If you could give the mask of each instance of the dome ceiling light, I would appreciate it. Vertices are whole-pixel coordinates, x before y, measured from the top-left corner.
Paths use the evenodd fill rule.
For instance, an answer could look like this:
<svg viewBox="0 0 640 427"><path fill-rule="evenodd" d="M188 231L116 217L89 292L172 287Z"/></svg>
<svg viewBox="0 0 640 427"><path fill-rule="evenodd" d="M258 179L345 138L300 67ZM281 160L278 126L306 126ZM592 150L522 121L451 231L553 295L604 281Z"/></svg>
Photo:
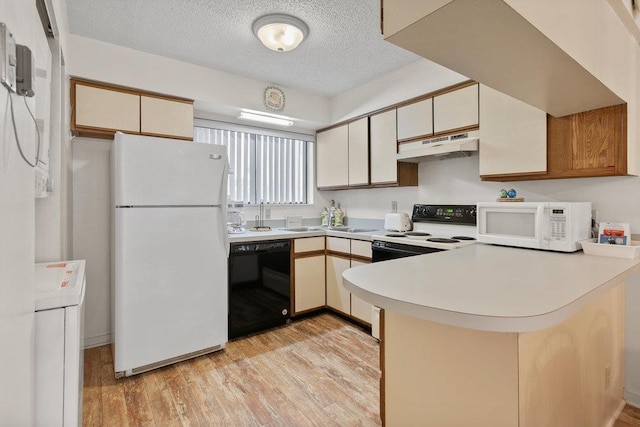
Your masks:
<svg viewBox="0 0 640 427"><path fill-rule="evenodd" d="M286 52L295 49L307 36L309 32L308 26L301 20L293 16L282 14L265 15L255 20L252 25L252 29L257 38L263 43L265 47L278 52Z"/></svg>

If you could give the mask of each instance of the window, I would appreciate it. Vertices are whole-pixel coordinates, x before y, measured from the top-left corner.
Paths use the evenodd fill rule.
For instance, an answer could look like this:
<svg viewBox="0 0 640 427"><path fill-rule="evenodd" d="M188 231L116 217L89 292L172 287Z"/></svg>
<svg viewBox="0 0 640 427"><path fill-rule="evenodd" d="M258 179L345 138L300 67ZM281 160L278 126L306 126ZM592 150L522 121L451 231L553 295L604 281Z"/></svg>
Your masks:
<svg viewBox="0 0 640 427"><path fill-rule="evenodd" d="M246 204L258 204L262 201L266 204L311 204L313 170L313 137L308 135L280 132L196 119L194 130L194 142L225 145L228 150L230 169L228 188L229 200L240 201Z"/></svg>

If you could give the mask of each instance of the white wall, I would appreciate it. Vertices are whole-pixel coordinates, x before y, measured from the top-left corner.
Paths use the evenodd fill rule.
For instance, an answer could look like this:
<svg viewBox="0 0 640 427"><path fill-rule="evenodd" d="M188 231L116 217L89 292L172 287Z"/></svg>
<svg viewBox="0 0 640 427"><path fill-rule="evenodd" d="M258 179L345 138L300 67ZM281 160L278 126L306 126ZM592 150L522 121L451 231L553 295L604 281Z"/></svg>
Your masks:
<svg viewBox="0 0 640 427"><path fill-rule="evenodd" d="M70 34L69 39L74 58L68 62L69 75L171 95L195 99L194 108L200 110L235 118L242 107L265 112L263 101L263 92L270 83L242 77L219 71L91 39ZM318 128L329 123L328 99L321 96L283 87L285 94L285 108L281 114L298 119L293 131Z"/></svg>
<svg viewBox="0 0 640 427"><path fill-rule="evenodd" d="M0 86L0 237L0 271L2 275L0 282L0 340L2 347L0 354L0 365L4 367L0 372L0 419L3 425L32 425L34 418L34 281L35 231L34 171L20 158L13 132L8 94L4 86ZM14 35L16 43L28 46L34 55L36 68L49 69L51 59L50 52L34 2L26 3L22 0L0 0L1 20ZM35 158L36 134L35 127L21 97L13 95L17 129L24 153L31 161ZM27 100L32 111L37 111L34 97Z"/></svg>
<svg viewBox="0 0 640 427"><path fill-rule="evenodd" d="M333 97L330 102L331 123L339 122L353 117L371 112L384 107L464 81L468 78L425 59L421 59L415 62L358 87Z"/></svg>

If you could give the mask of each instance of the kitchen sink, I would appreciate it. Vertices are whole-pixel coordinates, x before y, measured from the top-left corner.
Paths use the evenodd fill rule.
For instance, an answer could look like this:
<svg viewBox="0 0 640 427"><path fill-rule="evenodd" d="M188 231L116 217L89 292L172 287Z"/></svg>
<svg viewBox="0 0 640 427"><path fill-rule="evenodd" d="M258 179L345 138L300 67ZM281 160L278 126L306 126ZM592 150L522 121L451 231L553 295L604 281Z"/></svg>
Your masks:
<svg viewBox="0 0 640 427"><path fill-rule="evenodd" d="M336 227L329 227L331 228L323 227L311 227L289 228L280 228L280 230L294 232L320 231L322 230L354 233L365 232L376 231L376 229L361 228L357 228L345 226L340 226Z"/></svg>
<svg viewBox="0 0 640 427"><path fill-rule="evenodd" d="M328 228L328 231L334 231L347 232L354 233L365 232L376 231L376 229L359 228L344 226L337 226L339 227L334 227Z"/></svg>
<svg viewBox="0 0 640 427"><path fill-rule="evenodd" d="M298 232L317 231L324 230L324 228L318 227L301 227L299 228L281 228L279 229L285 231Z"/></svg>

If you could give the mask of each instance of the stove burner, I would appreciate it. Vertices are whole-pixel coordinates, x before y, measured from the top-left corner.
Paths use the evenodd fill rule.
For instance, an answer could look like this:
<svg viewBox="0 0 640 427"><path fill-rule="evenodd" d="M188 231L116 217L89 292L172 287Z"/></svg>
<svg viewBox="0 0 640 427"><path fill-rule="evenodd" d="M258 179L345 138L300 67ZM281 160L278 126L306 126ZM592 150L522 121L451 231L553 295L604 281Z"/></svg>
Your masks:
<svg viewBox="0 0 640 427"><path fill-rule="evenodd" d="M452 239L467 241L471 241L476 240L475 238L467 236L453 236Z"/></svg>
<svg viewBox="0 0 640 427"><path fill-rule="evenodd" d="M426 240L430 242L445 243L457 243L460 241L458 240L451 239L445 238L430 238Z"/></svg>
<svg viewBox="0 0 640 427"><path fill-rule="evenodd" d="M402 233L387 233L386 236L389 237L406 237L406 235Z"/></svg>
<svg viewBox="0 0 640 427"><path fill-rule="evenodd" d="M406 232L405 235L411 237L424 237L431 236L431 234L430 233L414 231L408 231L410 232Z"/></svg>

